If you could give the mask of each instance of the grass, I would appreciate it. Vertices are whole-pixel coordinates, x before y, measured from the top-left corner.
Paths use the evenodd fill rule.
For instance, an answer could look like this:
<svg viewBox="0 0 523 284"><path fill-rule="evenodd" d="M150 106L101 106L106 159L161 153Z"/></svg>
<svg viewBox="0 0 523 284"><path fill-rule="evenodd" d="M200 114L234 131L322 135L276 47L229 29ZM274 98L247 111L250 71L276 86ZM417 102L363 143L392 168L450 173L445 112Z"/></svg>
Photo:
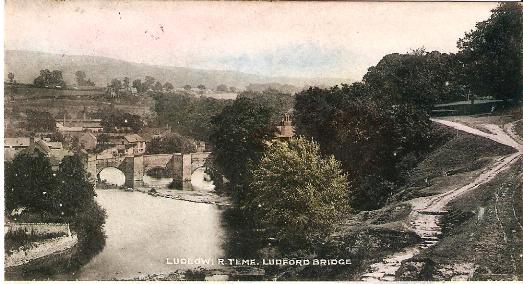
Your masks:
<svg viewBox="0 0 523 284"><path fill-rule="evenodd" d="M432 248L424 252L413 261L423 263L430 276L428 280L451 280L456 273L456 268L465 267L474 272L472 280L514 280L514 276L523 277L523 260L521 248L523 247L523 214L522 210L523 204L522 192L523 188L523 160L519 160L510 170L502 173L488 183L466 194L453 202L449 206L449 212L443 219L443 226L444 238Z"/></svg>
<svg viewBox="0 0 523 284"><path fill-rule="evenodd" d="M523 120L519 120L521 121L518 121L515 125L514 129L517 135L518 135L523 138Z"/></svg>
<svg viewBox="0 0 523 284"><path fill-rule="evenodd" d="M28 248L34 243L40 241L57 237L64 235L59 233L52 233L45 235L40 235L26 234L24 231L20 230L19 231L9 232L5 235L4 240L4 250L7 255L12 251L17 250L21 247Z"/></svg>
<svg viewBox="0 0 523 284"><path fill-rule="evenodd" d="M460 132L442 146L433 152L413 169L409 174L405 184L390 201L397 201L408 200L416 197L433 195L447 191L451 188L461 187L474 179L486 165L490 163L497 157L507 155L516 151L508 146L501 145L491 140L466 133Z"/></svg>

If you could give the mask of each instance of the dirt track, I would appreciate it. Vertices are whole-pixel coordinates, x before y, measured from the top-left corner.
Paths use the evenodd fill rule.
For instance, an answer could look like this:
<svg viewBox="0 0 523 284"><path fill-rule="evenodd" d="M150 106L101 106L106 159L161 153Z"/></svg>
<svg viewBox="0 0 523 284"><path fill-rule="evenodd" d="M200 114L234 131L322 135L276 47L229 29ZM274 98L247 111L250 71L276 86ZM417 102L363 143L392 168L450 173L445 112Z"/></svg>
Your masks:
<svg viewBox="0 0 523 284"><path fill-rule="evenodd" d="M487 133L460 123L444 120L436 119L432 119L432 121L475 135L480 136L511 147L517 150L516 153L500 158L493 164L484 169L482 173L472 182L462 187L457 188L438 195L426 197L417 198L410 201L413 209L408 218L411 229L415 232L423 239L423 243L403 250L387 257L380 262L371 265L369 271L361 276L361 280L376 281L380 281L395 280L396 271L400 268L402 261L407 260L420 253L420 251L436 244L441 235L441 229L439 225L439 220L442 215L446 213L444 209L447 204L455 198L488 182L494 178L497 174L507 169L523 155L523 145L516 141L510 124L505 126L505 130L497 125L489 124L481 125L492 133ZM467 275L463 275L463 280L467 278Z"/></svg>

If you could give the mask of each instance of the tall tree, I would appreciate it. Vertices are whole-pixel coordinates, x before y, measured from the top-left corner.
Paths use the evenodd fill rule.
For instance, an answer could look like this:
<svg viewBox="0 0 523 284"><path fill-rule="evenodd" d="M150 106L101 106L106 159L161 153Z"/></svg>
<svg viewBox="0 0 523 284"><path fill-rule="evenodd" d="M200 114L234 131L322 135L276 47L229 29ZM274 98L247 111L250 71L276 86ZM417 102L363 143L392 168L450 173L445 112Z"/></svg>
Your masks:
<svg viewBox="0 0 523 284"><path fill-rule="evenodd" d="M66 216L70 216L77 212L79 208L83 207L83 205L93 200L94 196L96 196L93 185L89 181L85 169L80 157L75 155L76 156L68 156L64 157L59 166L56 176L58 183L56 194L56 201L55 207Z"/></svg>
<svg viewBox="0 0 523 284"><path fill-rule="evenodd" d="M130 81L129 77L124 77L123 82L123 87L127 90L130 86Z"/></svg>
<svg viewBox="0 0 523 284"><path fill-rule="evenodd" d="M267 144L265 143L273 137L275 130L271 122L273 113L271 109L258 104L247 98L238 98L232 105L224 107L223 111L212 119L213 130L210 139L214 147L213 153L216 166L223 175L234 185L239 185L238 189L234 193L239 200L243 199L247 175L247 164L259 159Z"/></svg>
<svg viewBox="0 0 523 284"><path fill-rule="evenodd" d="M340 163L331 156L327 158L321 157L318 145L303 138L299 138L284 142L277 142L270 146L259 162L253 165L250 181L250 188L246 207L256 225L269 237L276 237L288 245L299 246L310 243L326 236L339 215L347 209L347 200L349 185L346 177L342 172Z"/></svg>
<svg viewBox="0 0 523 284"><path fill-rule="evenodd" d="M76 81L78 86L82 86L86 85L86 73L83 71L76 71L75 73Z"/></svg>
<svg viewBox="0 0 523 284"><path fill-rule="evenodd" d="M133 81L132 85L135 89L136 87L137 92L143 92L144 90L142 82L140 79L137 79Z"/></svg>
<svg viewBox="0 0 523 284"><path fill-rule="evenodd" d="M12 162L6 163L5 176L5 189L6 209L11 210L18 207L24 207L39 212L53 212L53 201L57 198L56 189L56 182L49 159L40 155L32 155L22 152L16 156Z"/></svg>
<svg viewBox="0 0 523 284"><path fill-rule="evenodd" d="M494 96L500 99L512 99L517 102L521 97L522 83L522 63L523 59L521 51L523 47L523 12L520 3L502 3L492 11L491 17L487 20L476 24L476 29L468 33L458 41L459 55L465 69L466 79L473 95L486 96Z"/></svg>

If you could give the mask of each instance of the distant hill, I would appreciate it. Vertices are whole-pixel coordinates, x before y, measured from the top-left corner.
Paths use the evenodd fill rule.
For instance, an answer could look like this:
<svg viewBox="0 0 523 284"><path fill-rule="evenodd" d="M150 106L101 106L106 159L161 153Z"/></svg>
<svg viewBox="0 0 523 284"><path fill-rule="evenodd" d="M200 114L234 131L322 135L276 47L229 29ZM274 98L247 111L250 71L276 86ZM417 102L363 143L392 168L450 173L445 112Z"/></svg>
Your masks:
<svg viewBox="0 0 523 284"><path fill-rule="evenodd" d="M42 69L57 70L62 70L64 78L67 84L75 84L75 72L81 70L98 86L106 86L109 81L114 78L122 78L126 76L133 80L139 78L143 79L146 75L151 76L163 83L167 81L178 87L187 84L195 86L201 84L209 88L214 88L220 84L244 88L250 84L267 84L272 83L293 85L300 89L304 86L313 85L325 85L329 86L349 82L349 79L335 78L305 78L273 77L263 76L233 71L207 70L179 67L163 66L135 63L105 57L78 55L63 55L40 52L19 50L5 50L5 81L9 71L15 74L15 80L21 83L32 83Z"/></svg>

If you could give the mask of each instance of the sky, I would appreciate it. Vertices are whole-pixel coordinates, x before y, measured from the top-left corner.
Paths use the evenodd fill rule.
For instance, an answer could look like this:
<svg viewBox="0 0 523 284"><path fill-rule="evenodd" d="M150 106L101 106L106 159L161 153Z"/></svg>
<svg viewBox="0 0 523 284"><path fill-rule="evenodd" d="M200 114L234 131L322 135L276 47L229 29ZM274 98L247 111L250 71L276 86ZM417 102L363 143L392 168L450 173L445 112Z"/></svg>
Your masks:
<svg viewBox="0 0 523 284"><path fill-rule="evenodd" d="M420 3L364 2L201 2L133 1L74 1L5 0L5 49L31 50L61 54L104 56L139 63L207 69L232 70L268 76L348 78L359 81L368 68L376 64L384 55L395 52L402 53L422 47L428 51L457 52L456 41L475 26L476 22L486 20L497 3L446 3L426 2Z"/></svg>

